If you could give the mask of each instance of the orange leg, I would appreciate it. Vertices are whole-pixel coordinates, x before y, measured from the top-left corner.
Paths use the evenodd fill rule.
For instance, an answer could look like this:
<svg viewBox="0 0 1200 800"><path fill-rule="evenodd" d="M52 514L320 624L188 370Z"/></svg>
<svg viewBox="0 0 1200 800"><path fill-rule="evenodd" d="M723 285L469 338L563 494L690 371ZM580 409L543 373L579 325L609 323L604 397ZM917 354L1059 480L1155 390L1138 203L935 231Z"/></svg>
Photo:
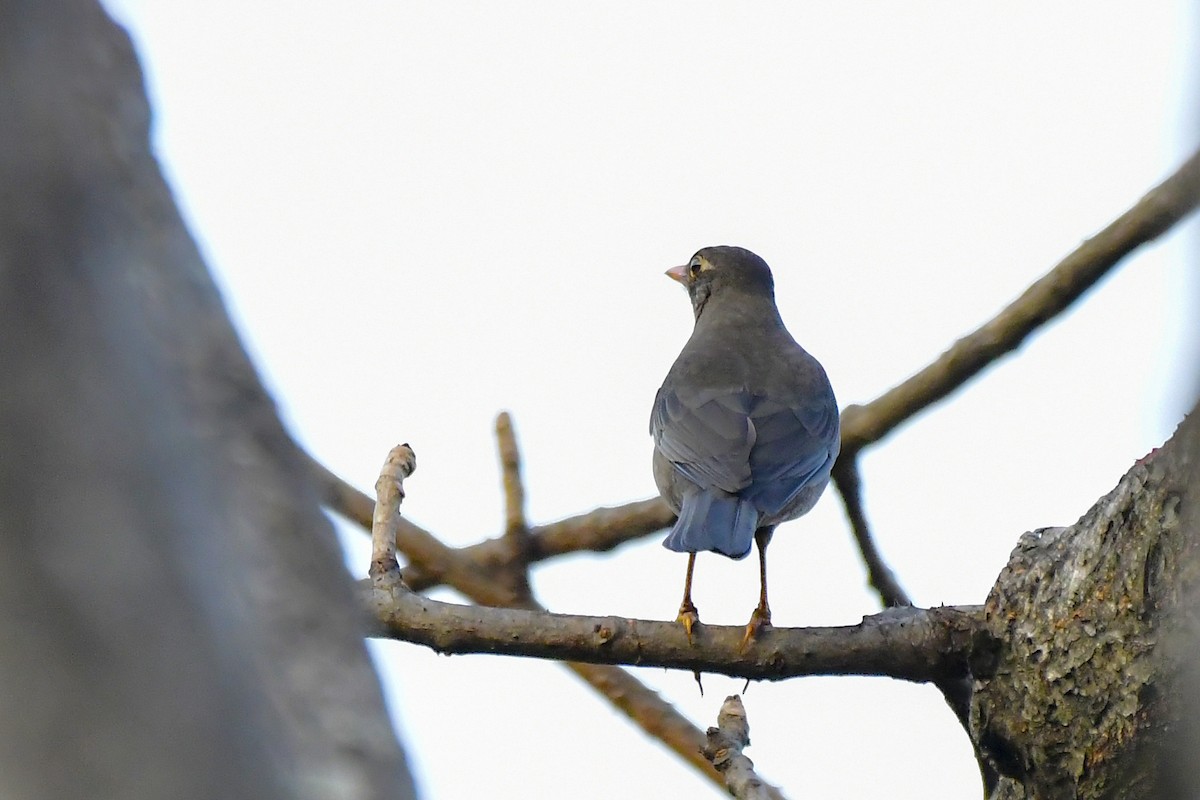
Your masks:
<svg viewBox="0 0 1200 800"><path fill-rule="evenodd" d="M771 624L771 614L768 599L766 554L768 545L773 533L773 527L761 529L755 533L755 539L759 549L760 572L760 593L759 602L752 615L739 648L739 652L745 652L753 642L757 633Z"/></svg>
<svg viewBox="0 0 1200 800"><path fill-rule="evenodd" d="M699 621L698 611L691 599L691 594L693 575L696 553L688 553L688 561L683 598L676 621L683 624L689 643L692 638L692 629Z"/></svg>

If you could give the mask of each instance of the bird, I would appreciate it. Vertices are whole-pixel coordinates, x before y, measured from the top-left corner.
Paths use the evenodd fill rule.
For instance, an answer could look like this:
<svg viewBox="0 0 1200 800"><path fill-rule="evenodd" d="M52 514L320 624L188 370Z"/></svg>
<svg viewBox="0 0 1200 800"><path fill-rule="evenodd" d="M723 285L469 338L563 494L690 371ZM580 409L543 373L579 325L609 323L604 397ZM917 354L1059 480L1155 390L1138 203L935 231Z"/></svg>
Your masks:
<svg viewBox="0 0 1200 800"><path fill-rule="evenodd" d="M746 558L755 542L759 551L760 596L741 643L743 652L771 621L767 584L767 549L777 524L800 517L813 508L828 483L841 444L837 400L823 366L795 341L785 326L775 302L773 276L765 260L742 247L716 246L699 249L687 264L667 269L666 275L686 287L694 313L694 329L656 395L649 424L654 446L652 465L656 487L678 518L662 544L669 550L688 554L683 600L676 620L684 625L689 643L700 615L690 596L697 552L712 551L736 560Z"/></svg>

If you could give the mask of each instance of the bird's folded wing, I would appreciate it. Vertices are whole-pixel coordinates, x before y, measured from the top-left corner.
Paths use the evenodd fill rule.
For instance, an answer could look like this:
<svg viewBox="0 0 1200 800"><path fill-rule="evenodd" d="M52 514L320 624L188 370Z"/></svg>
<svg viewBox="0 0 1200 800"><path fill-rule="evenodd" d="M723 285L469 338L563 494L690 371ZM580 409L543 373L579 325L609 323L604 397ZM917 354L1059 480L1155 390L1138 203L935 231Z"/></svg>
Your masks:
<svg viewBox="0 0 1200 800"><path fill-rule="evenodd" d="M774 514L786 507L801 489L827 478L839 448L839 422L836 404L830 395L791 405L760 397L752 408L750 420L756 432L756 441L750 457L751 484L742 492L742 496L752 501L766 514Z"/></svg>
<svg viewBox="0 0 1200 800"><path fill-rule="evenodd" d="M755 428L750 419L750 406L754 397L746 392L718 390L681 391L664 387L658 392L651 417L650 430L658 450L689 480L701 488L715 488L731 493L740 491L751 484L750 453L755 444Z"/></svg>

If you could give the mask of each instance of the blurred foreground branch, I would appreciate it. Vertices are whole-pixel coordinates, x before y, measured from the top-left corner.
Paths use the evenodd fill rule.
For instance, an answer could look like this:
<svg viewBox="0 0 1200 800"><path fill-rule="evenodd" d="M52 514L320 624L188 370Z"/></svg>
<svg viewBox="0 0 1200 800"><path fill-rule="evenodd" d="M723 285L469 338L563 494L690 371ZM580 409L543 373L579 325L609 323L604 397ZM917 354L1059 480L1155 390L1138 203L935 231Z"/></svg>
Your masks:
<svg viewBox="0 0 1200 800"><path fill-rule="evenodd" d="M111 800L254 798L258 800L410 800L417 795L363 640L360 609L341 563L336 538L273 403L243 348L196 245L185 227L150 146L151 111L132 42L96 1L43 2L0 1L0 430L0 763L0 797Z"/></svg>

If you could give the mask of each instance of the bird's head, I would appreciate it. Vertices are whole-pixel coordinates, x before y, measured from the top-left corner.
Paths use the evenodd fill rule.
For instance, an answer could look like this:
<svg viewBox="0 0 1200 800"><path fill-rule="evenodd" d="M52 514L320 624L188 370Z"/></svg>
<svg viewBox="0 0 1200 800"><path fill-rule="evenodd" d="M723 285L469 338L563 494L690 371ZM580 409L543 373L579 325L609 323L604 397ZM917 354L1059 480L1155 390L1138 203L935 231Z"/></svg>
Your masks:
<svg viewBox="0 0 1200 800"><path fill-rule="evenodd" d="M766 262L756 254L743 248L731 246L714 246L700 249L687 264L671 268L666 271L667 276L679 282L687 289L697 320L706 305L711 299L741 297L774 303L774 287L772 275Z"/></svg>

